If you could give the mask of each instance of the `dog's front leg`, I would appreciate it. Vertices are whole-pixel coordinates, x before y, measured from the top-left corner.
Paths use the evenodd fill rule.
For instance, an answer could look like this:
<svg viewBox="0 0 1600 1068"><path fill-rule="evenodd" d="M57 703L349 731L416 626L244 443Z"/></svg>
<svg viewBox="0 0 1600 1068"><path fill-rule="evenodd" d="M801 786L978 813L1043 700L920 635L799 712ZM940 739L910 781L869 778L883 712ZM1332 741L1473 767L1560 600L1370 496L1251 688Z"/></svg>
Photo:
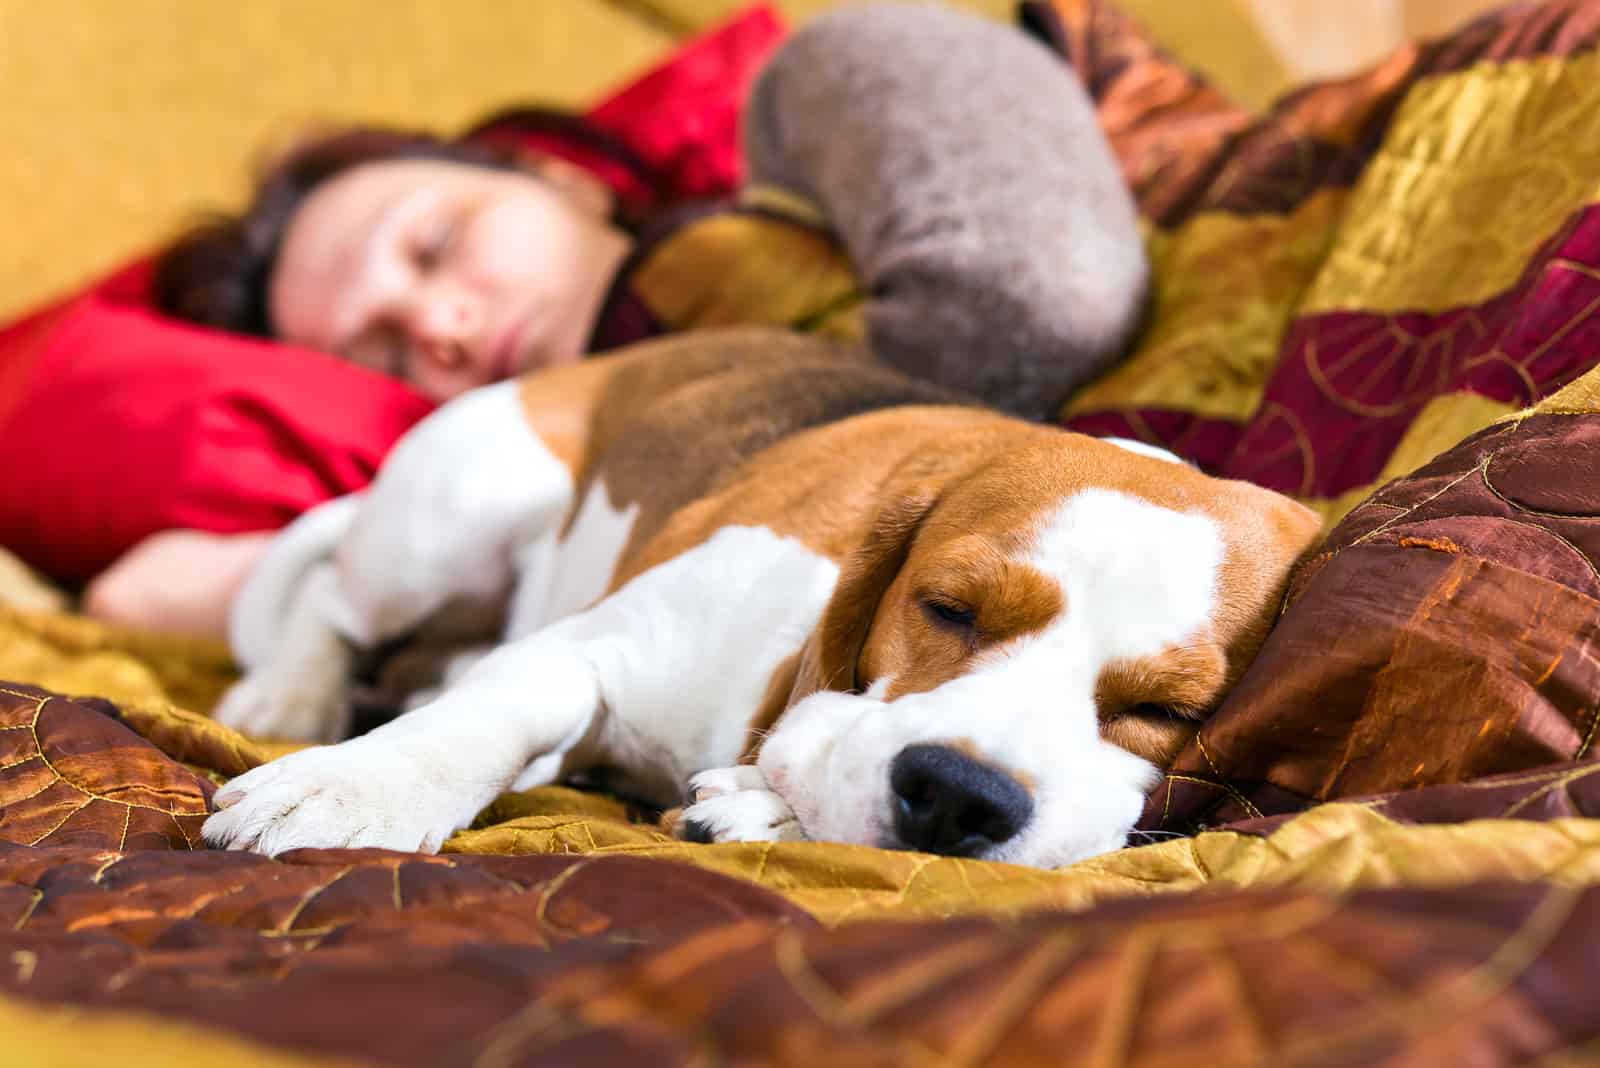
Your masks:
<svg viewBox="0 0 1600 1068"><path fill-rule="evenodd" d="M255 769L233 780L215 794L219 811L206 821L202 835L213 846L275 854L299 847L369 847L433 851L513 782L555 778L564 757L598 726L603 684L583 644L556 627L499 649L480 662L441 698L361 737L337 745L301 751Z"/></svg>
<svg viewBox="0 0 1600 1068"><path fill-rule="evenodd" d="M413 428L392 451L373 486L361 496L340 499L306 514L276 539L235 602L231 631L236 655L249 671L217 710L220 721L253 734L326 741L341 738L347 729L346 692L354 651L410 632L448 605L463 602L489 603L510 593L518 580L531 581L525 561L530 551L552 536L572 501L572 475L529 425L514 380L475 390L445 405Z"/></svg>
<svg viewBox="0 0 1600 1068"><path fill-rule="evenodd" d="M206 822L203 834L213 844L273 853L300 846L378 845L401 849L434 848L503 790L552 781L567 757L605 756L655 794L666 794L697 770L733 765L744 743L749 718L774 672L810 631L837 578L837 566L795 541L759 528L732 527L636 577L591 608L498 649L474 666L440 699L364 736L336 746L297 753L243 775L215 795L223 810Z"/></svg>
<svg viewBox="0 0 1600 1068"><path fill-rule="evenodd" d="M351 713L344 693L354 665L354 651L330 621L340 602L337 576L330 562L313 563L298 576L291 597L281 606L280 631L274 638L270 653L253 666L235 643L235 657L247 666L246 674L227 691L212 715L221 723L249 734L322 742L334 742L349 734Z"/></svg>

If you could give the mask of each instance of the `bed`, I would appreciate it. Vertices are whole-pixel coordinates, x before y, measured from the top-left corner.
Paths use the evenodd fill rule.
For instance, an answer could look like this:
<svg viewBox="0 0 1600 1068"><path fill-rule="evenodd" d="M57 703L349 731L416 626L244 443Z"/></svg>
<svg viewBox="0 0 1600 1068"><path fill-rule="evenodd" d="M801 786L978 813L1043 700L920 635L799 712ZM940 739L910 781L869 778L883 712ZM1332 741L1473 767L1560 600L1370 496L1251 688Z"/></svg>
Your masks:
<svg viewBox="0 0 1600 1068"><path fill-rule="evenodd" d="M1600 966L1600 658L1600 98L1600 2L1569 0L1511 6L1350 78L1300 89L1260 115L1241 109L1167 55L1106 0L1024 4L1022 20L1086 80L1144 215L1159 286L1142 343L1123 365L1076 395L1060 415L1064 426L1160 442L1213 470L1288 491L1325 514L1327 538L1297 573L1262 655L1151 794L1135 847L1052 872L824 843L690 845L675 841L619 800L554 787L503 796L436 856L326 849L270 858L204 851L197 833L216 785L283 750L226 730L201 714L232 678L226 650L202 642L119 631L46 610L0 609L0 773L0 1034L17 1063L442 1064L740 1063L1567 1064L1600 1056L1593 978Z"/></svg>

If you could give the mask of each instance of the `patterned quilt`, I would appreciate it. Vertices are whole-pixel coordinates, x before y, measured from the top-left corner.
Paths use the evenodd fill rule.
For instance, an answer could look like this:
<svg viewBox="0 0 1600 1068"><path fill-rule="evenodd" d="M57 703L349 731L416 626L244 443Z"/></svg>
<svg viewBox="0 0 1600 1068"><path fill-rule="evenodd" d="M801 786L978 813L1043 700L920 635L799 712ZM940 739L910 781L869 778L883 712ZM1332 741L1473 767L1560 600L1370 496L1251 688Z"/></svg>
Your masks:
<svg viewBox="0 0 1600 1068"><path fill-rule="evenodd" d="M196 837L215 785L278 752L185 709L207 709L231 676L225 651L202 643L114 631L66 616L0 610L0 686L0 1063L318 1065L1093 1063L1098 1064L1577 1064L1600 1059L1600 763L1593 762L1600 696L1600 107L1600 0L1560 0L1512 8L1355 78L1290 95L1263 117L1236 110L1099 0L1026 5L1025 24L1060 49L1089 82L1147 219L1160 281L1145 339L1126 364L1072 400L1067 424L1159 440L1212 469L1291 491L1329 515L1329 538L1297 574L1261 657L1152 794L1135 847L1053 872L823 843L690 845L672 841L616 800L552 787L503 797L435 857L370 850L303 851L275 859L204 851Z"/></svg>

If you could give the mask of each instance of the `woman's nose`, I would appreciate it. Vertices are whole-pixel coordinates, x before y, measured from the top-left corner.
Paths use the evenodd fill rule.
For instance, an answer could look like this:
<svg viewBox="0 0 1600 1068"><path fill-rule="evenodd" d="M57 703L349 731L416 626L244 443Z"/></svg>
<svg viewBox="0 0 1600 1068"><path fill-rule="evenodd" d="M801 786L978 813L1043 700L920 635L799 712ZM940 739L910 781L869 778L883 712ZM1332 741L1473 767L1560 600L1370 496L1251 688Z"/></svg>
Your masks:
<svg viewBox="0 0 1600 1068"><path fill-rule="evenodd" d="M444 366L454 367L470 360L472 349L481 343L483 320L482 304L472 293L461 289L438 287L421 294L413 306L410 325L413 337L419 348L429 359Z"/></svg>

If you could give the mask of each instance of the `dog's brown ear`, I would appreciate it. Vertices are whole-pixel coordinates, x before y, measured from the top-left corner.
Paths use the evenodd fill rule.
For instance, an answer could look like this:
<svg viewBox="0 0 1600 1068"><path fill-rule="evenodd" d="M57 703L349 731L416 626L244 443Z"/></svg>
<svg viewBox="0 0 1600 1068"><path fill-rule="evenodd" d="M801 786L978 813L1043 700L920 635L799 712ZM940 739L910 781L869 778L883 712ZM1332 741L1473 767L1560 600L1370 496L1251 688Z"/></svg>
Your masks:
<svg viewBox="0 0 1600 1068"><path fill-rule="evenodd" d="M800 652L785 707L816 691L827 690L854 692L858 690L857 664L881 600L903 565L918 528L938 498L934 488L920 486L895 493L880 509L867 537L846 562L831 597L818 624Z"/></svg>
<svg viewBox="0 0 1600 1068"><path fill-rule="evenodd" d="M1253 659L1286 602L1286 595L1297 566L1322 540L1322 519L1317 513L1280 493L1240 481L1225 481L1216 499L1224 504L1231 549L1221 569L1221 606L1218 613L1219 635L1229 650L1229 660L1238 672Z"/></svg>
<svg viewBox="0 0 1600 1068"><path fill-rule="evenodd" d="M1242 500L1235 511L1252 519L1242 532L1235 526L1236 539L1249 548L1248 556L1267 568L1285 571L1313 550L1322 539L1324 521L1316 512L1281 493L1241 481L1229 481L1229 485Z"/></svg>

